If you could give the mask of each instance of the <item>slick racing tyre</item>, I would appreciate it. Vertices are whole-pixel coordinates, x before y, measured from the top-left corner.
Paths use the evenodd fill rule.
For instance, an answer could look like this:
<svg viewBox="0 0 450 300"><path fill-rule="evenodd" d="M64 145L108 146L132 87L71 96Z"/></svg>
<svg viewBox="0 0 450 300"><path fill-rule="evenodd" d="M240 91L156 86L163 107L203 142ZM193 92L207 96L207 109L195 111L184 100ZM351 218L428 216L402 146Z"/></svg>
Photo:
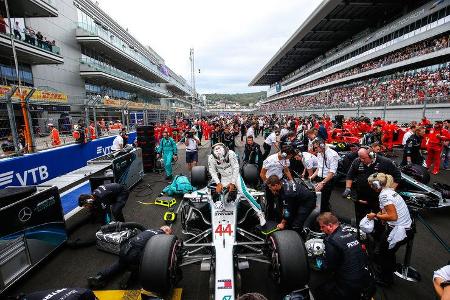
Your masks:
<svg viewBox="0 0 450 300"><path fill-rule="evenodd" d="M276 231L268 237L271 244L272 250L272 262L271 269L273 277L283 290L290 291L300 289L304 287L309 281L309 267L307 257L307 253L302 238L294 231L290 230Z"/></svg>
<svg viewBox="0 0 450 300"><path fill-rule="evenodd" d="M141 262L140 271L140 282L143 288L148 291L163 295L171 290L171 288L175 285L177 277L177 269L178 265L177 256L177 249L179 244L176 236L172 235L159 234L152 237L147 243L145 247Z"/></svg>
<svg viewBox="0 0 450 300"><path fill-rule="evenodd" d="M251 187L255 187L257 186L259 177L258 170L257 166L253 164L247 164L242 167L242 177L246 185Z"/></svg>
<svg viewBox="0 0 450 300"><path fill-rule="evenodd" d="M204 166L194 166L191 171L191 185L199 189L200 189L206 186L208 182L207 171L206 167Z"/></svg>

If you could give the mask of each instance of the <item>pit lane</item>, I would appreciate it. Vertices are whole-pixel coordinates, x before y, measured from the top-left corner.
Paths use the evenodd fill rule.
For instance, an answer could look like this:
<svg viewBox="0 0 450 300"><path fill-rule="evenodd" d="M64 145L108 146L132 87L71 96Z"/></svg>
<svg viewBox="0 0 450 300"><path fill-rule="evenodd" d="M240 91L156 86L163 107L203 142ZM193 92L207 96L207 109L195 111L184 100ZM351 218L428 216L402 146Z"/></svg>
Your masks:
<svg viewBox="0 0 450 300"><path fill-rule="evenodd" d="M41 290L68 287L87 287L86 278L93 275L116 260L116 256L96 250L95 246L85 248L75 249L64 247L9 290L5 294L13 295ZM409 282L395 278L395 283L391 288L377 289L376 299L435 299L432 283L433 271L448 263L450 256L425 227L422 223L418 222L411 263L422 274L422 281L418 283ZM137 222L149 227L158 227L163 225L163 215L167 208L153 205L142 205L136 201L149 202L153 201L167 184L163 175L151 173L145 175L144 179L132 190L124 211L125 220ZM250 269L242 271L242 293L249 292L258 292L263 294L269 299L281 299L279 292L269 276L267 265L251 262ZM200 272L200 266L194 265L183 268L183 278L177 287L182 289L182 299L208 299L208 288L209 272ZM447 243L450 241L449 218L450 208L422 212L422 216ZM337 186L333 192L331 200L332 207L339 217L351 218L353 214L353 204L340 196L343 190L343 186ZM72 238L93 236L99 224L85 224L72 234ZM174 169L174 174L187 173L183 146L179 146L179 159ZM201 145L199 155L199 164L206 165L210 147L209 140ZM432 176L432 181L448 183L450 179L450 171L442 171L436 176ZM316 272L312 272L310 283L311 288L316 286L327 276ZM120 275L106 286L105 290L119 290ZM176 222L174 226L175 234L182 238L180 223ZM397 261L403 260L404 246L397 253ZM243 153L242 144L237 137L236 141L238 152ZM139 283L135 279L129 289L139 289ZM256 141L261 144L263 140L260 136Z"/></svg>

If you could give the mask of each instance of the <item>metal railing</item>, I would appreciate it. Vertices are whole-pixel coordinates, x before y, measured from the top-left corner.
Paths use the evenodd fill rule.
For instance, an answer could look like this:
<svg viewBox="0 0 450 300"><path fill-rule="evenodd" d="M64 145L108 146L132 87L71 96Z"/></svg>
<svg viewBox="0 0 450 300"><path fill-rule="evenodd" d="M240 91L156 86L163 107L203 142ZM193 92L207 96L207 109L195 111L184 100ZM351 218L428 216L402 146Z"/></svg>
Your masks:
<svg viewBox="0 0 450 300"><path fill-rule="evenodd" d="M140 78L120 70L112 66L99 61L93 58L83 55L80 59L80 64L85 64L92 68L120 78L142 86L148 88L152 89L169 96L168 91L164 89L157 83L151 83Z"/></svg>
<svg viewBox="0 0 450 300"><path fill-rule="evenodd" d="M61 55L61 50L58 46L50 44L48 41L46 42L43 40L38 40L36 36L30 36L29 34L27 37L23 31L17 35L13 34L13 38L17 41L20 41L37 49L46 51L57 55ZM9 39L11 35L10 36L10 32L9 27L6 27L6 32L0 32L0 35L7 37Z"/></svg>

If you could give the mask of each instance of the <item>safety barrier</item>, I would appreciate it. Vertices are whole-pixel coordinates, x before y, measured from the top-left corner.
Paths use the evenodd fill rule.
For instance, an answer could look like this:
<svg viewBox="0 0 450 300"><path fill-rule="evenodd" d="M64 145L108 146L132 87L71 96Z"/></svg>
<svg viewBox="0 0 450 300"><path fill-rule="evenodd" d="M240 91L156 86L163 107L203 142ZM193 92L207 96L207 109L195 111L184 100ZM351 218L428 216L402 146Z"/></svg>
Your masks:
<svg viewBox="0 0 450 300"><path fill-rule="evenodd" d="M46 150L31 154L27 154L19 157L13 157L0 160L0 189L10 186L15 186L36 185L80 168L86 166L87 161L96 157L110 153L112 143L115 137L105 137L83 144L74 144ZM130 143L134 141L136 137L136 132L131 132L128 139Z"/></svg>

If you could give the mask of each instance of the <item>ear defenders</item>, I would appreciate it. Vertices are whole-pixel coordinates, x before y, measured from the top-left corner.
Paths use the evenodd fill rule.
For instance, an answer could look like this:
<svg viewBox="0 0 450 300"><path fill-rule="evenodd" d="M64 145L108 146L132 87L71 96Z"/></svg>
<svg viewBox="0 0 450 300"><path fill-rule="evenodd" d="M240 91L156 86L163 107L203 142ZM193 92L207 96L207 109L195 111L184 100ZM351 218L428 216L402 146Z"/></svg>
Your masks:
<svg viewBox="0 0 450 300"><path fill-rule="evenodd" d="M291 155L295 153L294 148L290 145L283 145L281 149L281 155L282 159L285 159L289 156L287 155Z"/></svg>
<svg viewBox="0 0 450 300"><path fill-rule="evenodd" d="M325 145L326 146L324 141L320 138L315 138L312 142L313 146L316 147L318 146L319 147L322 149L325 149Z"/></svg>
<svg viewBox="0 0 450 300"><path fill-rule="evenodd" d="M371 181L371 187L376 190L381 190L383 188L383 184L381 180L375 180ZM371 175L373 179L376 179L378 177L379 173L375 173ZM386 176L383 177L385 177L385 181L384 184L386 184Z"/></svg>

